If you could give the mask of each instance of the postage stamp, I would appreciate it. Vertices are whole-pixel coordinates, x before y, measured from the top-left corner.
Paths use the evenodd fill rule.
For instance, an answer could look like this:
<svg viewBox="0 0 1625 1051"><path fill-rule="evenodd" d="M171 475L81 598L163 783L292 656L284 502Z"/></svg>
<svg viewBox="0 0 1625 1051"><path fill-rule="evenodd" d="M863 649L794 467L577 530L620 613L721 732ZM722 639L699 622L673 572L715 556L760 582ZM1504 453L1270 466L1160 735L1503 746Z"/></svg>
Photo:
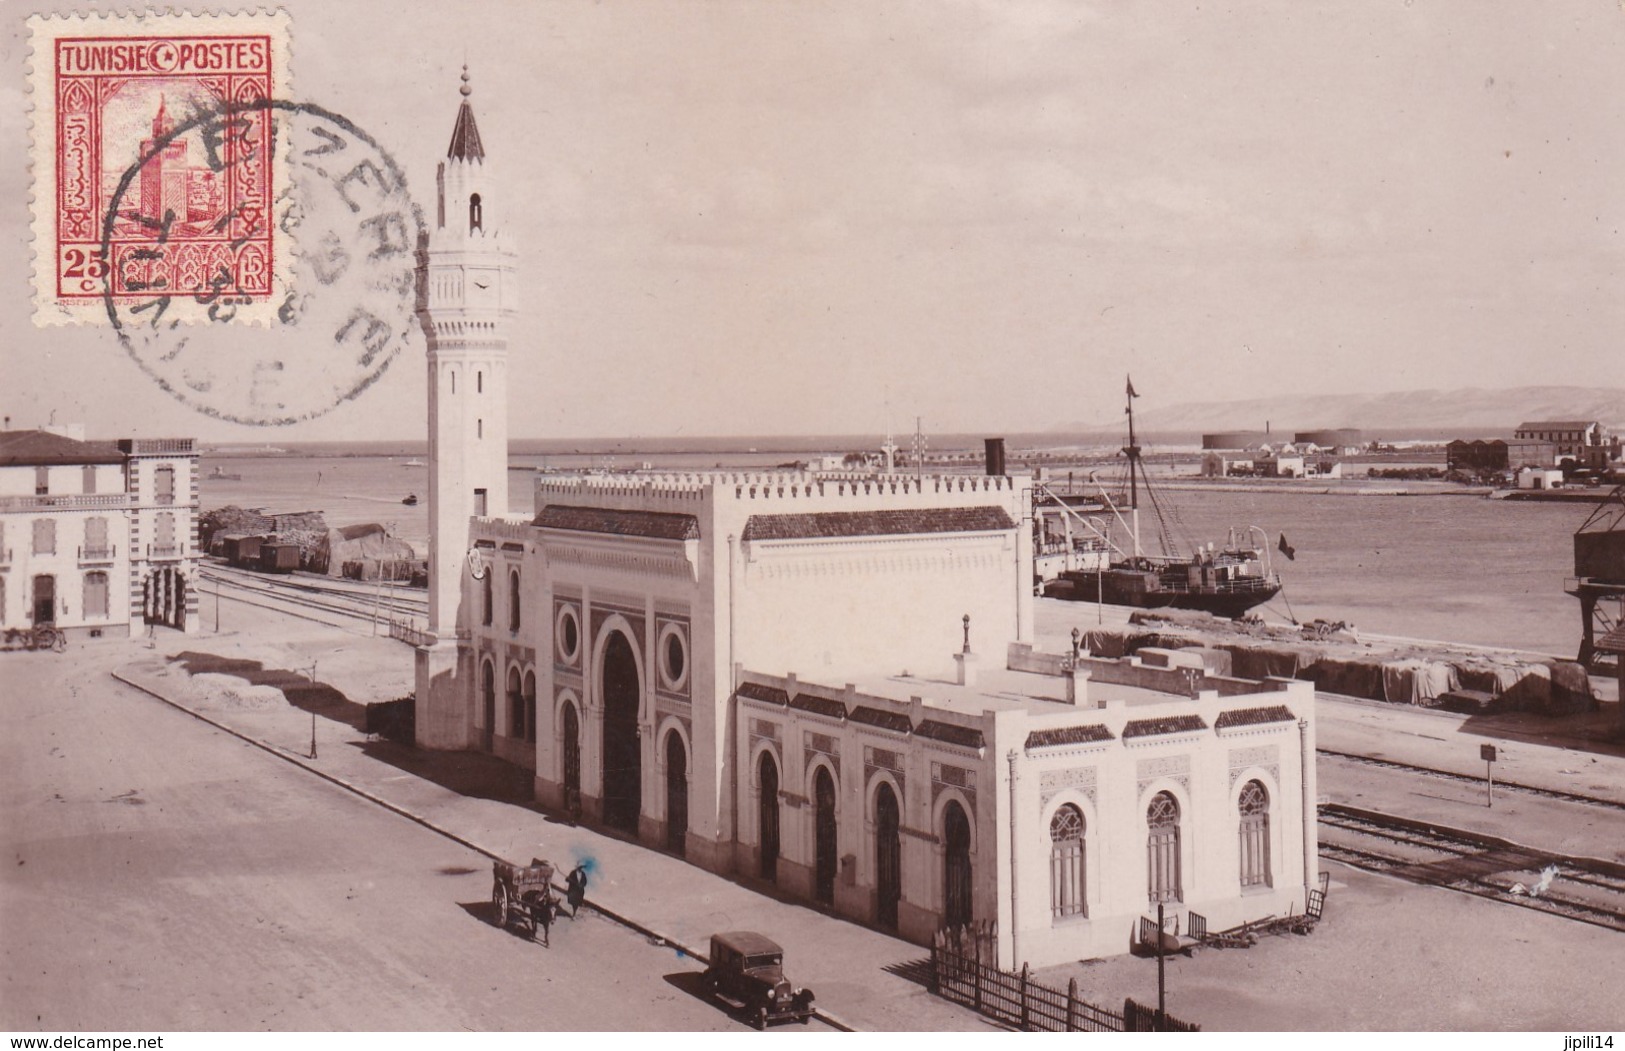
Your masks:
<svg viewBox="0 0 1625 1051"><path fill-rule="evenodd" d="M36 324L109 323L107 297L120 304L162 291L171 297L167 313L178 321L199 320L228 293L241 321L266 321L275 311L288 260L271 217L273 203L288 185L271 121L245 109L222 127L198 121L198 116L287 94L288 18L282 13L246 12L229 14L161 14L114 16L38 17L30 20L32 46L34 229Z"/></svg>
<svg viewBox="0 0 1625 1051"><path fill-rule="evenodd" d="M419 332L417 254L424 237L422 217L393 158L377 141L346 117L287 94L288 19L280 13L33 18L35 322L110 326L123 348L162 389L204 414L243 423L276 425L314 418L365 391Z"/></svg>

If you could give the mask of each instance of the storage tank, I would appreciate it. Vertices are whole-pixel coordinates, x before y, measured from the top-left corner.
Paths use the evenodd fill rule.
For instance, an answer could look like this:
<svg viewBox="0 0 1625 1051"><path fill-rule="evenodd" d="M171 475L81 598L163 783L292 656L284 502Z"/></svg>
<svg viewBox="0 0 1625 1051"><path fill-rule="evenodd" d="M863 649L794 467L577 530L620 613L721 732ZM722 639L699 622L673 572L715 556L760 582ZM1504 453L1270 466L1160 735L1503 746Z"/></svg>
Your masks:
<svg viewBox="0 0 1625 1051"><path fill-rule="evenodd" d="M1357 448L1363 444L1363 435L1359 429L1349 428L1333 428L1296 432L1294 436L1294 444L1310 443L1323 448Z"/></svg>
<svg viewBox="0 0 1625 1051"><path fill-rule="evenodd" d="M1254 447L1267 441L1270 436L1264 431L1233 431L1202 434L1202 449L1207 450L1240 450Z"/></svg>

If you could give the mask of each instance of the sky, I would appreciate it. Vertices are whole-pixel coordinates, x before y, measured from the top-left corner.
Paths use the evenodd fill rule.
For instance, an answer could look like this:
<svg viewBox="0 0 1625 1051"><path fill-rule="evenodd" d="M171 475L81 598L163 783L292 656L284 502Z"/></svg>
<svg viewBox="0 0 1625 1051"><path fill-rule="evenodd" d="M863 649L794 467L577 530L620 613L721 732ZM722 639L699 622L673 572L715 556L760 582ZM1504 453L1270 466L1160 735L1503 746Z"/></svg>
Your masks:
<svg viewBox="0 0 1625 1051"><path fill-rule="evenodd" d="M432 213L435 166L448 147L465 60L489 165L505 191L486 203L487 220L518 244L519 311L510 328L511 436L545 438L912 432L1019 432L1120 420L1125 373L1142 396L1139 407L1296 394L1544 384L1621 386L1625 255L1625 8L1616 0L1363 0L1359 3L1122 3L943 0L564 0L530 3L285 0L292 19L292 96L342 114L370 133L405 169L414 198ZM30 322L29 252L0 253L0 407L16 427L83 420L92 436L178 435L248 443L422 436L426 370L420 336L365 393L316 419L286 427L250 427L204 417L159 390L104 327L37 328ZM30 237L26 3L0 8L0 233L21 248Z"/></svg>

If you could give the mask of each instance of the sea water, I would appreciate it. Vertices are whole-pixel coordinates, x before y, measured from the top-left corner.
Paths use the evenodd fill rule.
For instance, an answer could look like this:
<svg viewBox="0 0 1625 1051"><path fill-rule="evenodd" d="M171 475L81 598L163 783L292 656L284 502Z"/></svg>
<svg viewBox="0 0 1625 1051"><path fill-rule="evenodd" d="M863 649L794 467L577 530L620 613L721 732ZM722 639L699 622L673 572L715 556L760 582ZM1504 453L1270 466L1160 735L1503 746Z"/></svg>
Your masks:
<svg viewBox="0 0 1625 1051"><path fill-rule="evenodd" d="M1223 543L1229 526L1263 528L1284 591L1260 611L1270 620L1344 620L1366 633L1445 640L1574 656L1580 640L1579 603L1562 590L1572 571L1572 535L1594 505L1497 501L1463 495L1321 494L1182 490L1161 492L1159 498L1173 513L1175 538L1186 544ZM332 527L376 521L426 554L428 469L407 465L414 448L402 444L393 454L337 455L338 447L315 448L296 455L203 457L201 499L204 510L231 504L277 512L321 510ZM636 450L625 444L516 450L509 476L510 511L530 513L536 466L562 470L636 467L646 462L666 469L763 468L794 458L796 451L841 450L841 443L759 452L738 440L732 447ZM1153 554L1155 523L1149 510L1142 510L1142 535ZM1297 557L1290 561L1274 547L1284 532ZM242 480L208 478L215 465ZM401 503L411 493L419 498L415 507Z"/></svg>

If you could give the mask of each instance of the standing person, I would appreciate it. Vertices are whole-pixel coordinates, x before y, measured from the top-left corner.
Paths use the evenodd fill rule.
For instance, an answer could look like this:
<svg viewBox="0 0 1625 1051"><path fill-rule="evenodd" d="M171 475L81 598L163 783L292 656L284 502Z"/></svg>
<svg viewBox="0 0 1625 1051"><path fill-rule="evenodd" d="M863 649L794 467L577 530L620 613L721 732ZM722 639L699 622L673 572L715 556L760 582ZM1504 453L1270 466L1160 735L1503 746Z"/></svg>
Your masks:
<svg viewBox="0 0 1625 1051"><path fill-rule="evenodd" d="M588 875L586 867L583 862L571 870L566 879L566 898L571 908L571 919L575 918L584 900L588 882Z"/></svg>

